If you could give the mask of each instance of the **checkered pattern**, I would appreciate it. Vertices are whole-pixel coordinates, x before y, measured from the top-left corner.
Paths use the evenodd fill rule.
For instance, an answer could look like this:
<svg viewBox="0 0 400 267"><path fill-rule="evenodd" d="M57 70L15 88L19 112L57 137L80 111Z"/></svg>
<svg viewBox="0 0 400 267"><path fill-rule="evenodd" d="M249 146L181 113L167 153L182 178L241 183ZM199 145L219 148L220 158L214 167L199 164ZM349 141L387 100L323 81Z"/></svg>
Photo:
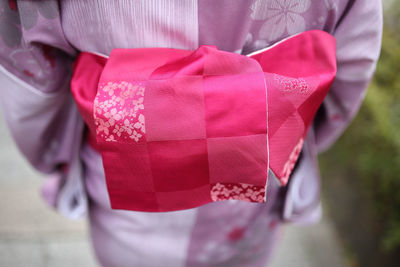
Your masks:
<svg viewBox="0 0 400 267"><path fill-rule="evenodd" d="M122 84L127 88L143 85L145 89L143 106L145 134L137 140L108 138L112 132L125 126L124 120L130 112L135 96L125 98L122 106L118 100L109 110L115 110L114 115L121 119L114 119L106 139L103 131L98 131L96 139L102 154L112 208L119 209L154 211L167 211L191 208L213 201L211 194L217 183L256 186L256 190L236 193L232 190L230 199L240 198L247 201L264 202L268 168L267 155L267 108L264 74L256 61L240 55L219 51L212 47L201 47L192 54L179 57L164 65L154 65L154 69L146 80L130 80L118 76L133 63L131 61L121 64L127 49L109 57L110 65L106 65L103 74L117 60L120 64L112 67L113 75L108 74L106 79L100 79L99 87L94 109L119 97L110 96L110 90L102 90L104 84ZM244 197L247 192L257 192L257 197ZM104 113L101 121L110 121L110 114ZM192 69L185 69L189 65L197 65ZM100 112L95 116L102 116Z"/></svg>
<svg viewBox="0 0 400 267"><path fill-rule="evenodd" d="M96 146L102 155L108 190L112 208L142 211L168 211L192 208L214 201L233 199L255 202L265 202L268 167L274 172L282 184L285 185L301 150L306 132L332 81L335 73L333 37L321 32L307 32L290 39L272 49L247 57L219 50L211 46L202 46L194 51L160 48L138 49L115 49L111 54L101 73L94 74L89 71L91 65L96 66L100 64L95 55L87 53L78 59L71 88L80 109L93 134L93 124L96 129ZM97 91L96 97L88 99L87 88ZM101 77L97 79L81 79L85 76ZM321 57L325 60L316 64Z"/></svg>
<svg viewBox="0 0 400 267"><path fill-rule="evenodd" d="M318 101L318 105L312 105L314 99L313 95L322 93L319 90L319 80L313 77L305 78L293 78L276 74L265 74L268 89L269 117L270 163L270 167L279 178L282 184L286 184L299 154L295 150L300 150L308 128L315 113L323 98ZM298 144L301 144L299 149Z"/></svg>

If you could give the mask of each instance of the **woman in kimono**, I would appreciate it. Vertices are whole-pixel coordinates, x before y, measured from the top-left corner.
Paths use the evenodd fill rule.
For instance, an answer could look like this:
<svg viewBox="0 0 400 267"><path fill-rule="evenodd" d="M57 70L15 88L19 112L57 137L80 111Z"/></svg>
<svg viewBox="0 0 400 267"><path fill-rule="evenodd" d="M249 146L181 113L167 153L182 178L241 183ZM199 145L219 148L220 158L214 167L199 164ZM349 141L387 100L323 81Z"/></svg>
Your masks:
<svg viewBox="0 0 400 267"><path fill-rule="evenodd" d="M335 142L355 115L364 97L366 88L373 74L380 49L382 22L381 1L351 0L326 0L322 1L302 0L188 0L114 1L98 0L78 1L70 0L54 1L1 0L0 5L0 100L2 111L18 147L36 169L47 175L42 192L46 201L69 218L88 216L92 242L99 264L106 266L266 266L284 223L309 223L318 221L321 215L317 153L325 150ZM251 203L234 200L210 203L196 208L169 212L143 212L111 209L101 156L84 138L84 122L76 108L69 89L74 61L81 50L108 56L113 48L166 47L193 50L202 45L215 45L221 50L245 55L270 46L290 36L313 29L322 30L334 36L336 40L337 75L307 134L300 159L286 186L280 186L275 179L268 179L267 203Z"/></svg>

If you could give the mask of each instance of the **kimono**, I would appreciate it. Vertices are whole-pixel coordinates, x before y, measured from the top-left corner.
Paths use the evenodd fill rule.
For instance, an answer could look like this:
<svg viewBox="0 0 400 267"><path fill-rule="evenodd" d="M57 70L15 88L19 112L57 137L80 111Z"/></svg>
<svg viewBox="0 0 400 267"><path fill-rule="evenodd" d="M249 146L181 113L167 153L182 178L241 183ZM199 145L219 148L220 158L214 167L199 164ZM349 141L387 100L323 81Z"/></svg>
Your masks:
<svg viewBox="0 0 400 267"><path fill-rule="evenodd" d="M355 115L363 99L368 84L373 74L379 54L382 28L381 1L351 0L327 0L321 1L301 0L179 0L122 1L91 0L85 1L63 0L33 1L13 0L0 2L0 100L1 108L17 146L33 167L47 175L42 191L45 200L61 213L70 218L88 216L92 243L99 263L103 266L266 266L284 223L309 223L318 221L321 216L320 193L317 154L329 148L342 133ZM238 200L215 202L190 209L165 212L146 212L111 209L101 155L85 138L87 130L70 92L70 84L75 60L81 51L107 55L115 48L134 48L159 47L194 50L203 45L212 45L221 50L244 55L270 46L286 38L309 30L321 30L335 36L337 69L336 78L310 126L299 158L286 186L282 186L276 179L267 179L266 203L251 203Z"/></svg>

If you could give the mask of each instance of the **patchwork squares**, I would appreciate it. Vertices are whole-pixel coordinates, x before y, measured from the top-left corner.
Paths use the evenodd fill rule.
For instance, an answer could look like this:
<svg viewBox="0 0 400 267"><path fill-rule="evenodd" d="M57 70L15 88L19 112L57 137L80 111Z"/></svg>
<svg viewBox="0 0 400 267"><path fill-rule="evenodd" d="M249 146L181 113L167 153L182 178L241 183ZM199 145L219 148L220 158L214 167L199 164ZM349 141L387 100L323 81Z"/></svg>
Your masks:
<svg viewBox="0 0 400 267"><path fill-rule="evenodd" d="M206 137L206 130L204 117L205 113L203 87L203 80L202 76L184 76L182 77L176 77L169 79L153 80L147 81L146 93L146 97L144 101L145 108L144 113L148 123L145 125L148 131L146 137L148 141L199 139Z"/></svg>
<svg viewBox="0 0 400 267"><path fill-rule="evenodd" d="M156 192L166 192L186 190L209 184L209 176L207 152L207 145L205 139L197 139L193 140L177 140L154 142L148 142L148 153L150 158L152 174Z"/></svg>
<svg viewBox="0 0 400 267"><path fill-rule="evenodd" d="M252 202L266 202L267 171L272 170L282 185L286 184L301 151L306 133L335 76L336 66L334 38L323 31L308 31L300 34L270 48L245 56L219 50L214 46L201 46L194 51L166 48L114 49L106 59L90 53L81 53L76 62L71 88L79 109L90 129L90 142L101 153L112 209L159 212L192 208L212 202L234 199ZM92 64L96 73L90 72ZM91 77L98 77L95 82Z"/></svg>
<svg viewBox="0 0 400 267"><path fill-rule="evenodd" d="M218 137L241 136L255 134L265 134L267 131L267 124L266 93L264 76L261 69L257 73L220 76L204 76L204 82L205 116L207 137Z"/></svg>
<svg viewBox="0 0 400 267"><path fill-rule="evenodd" d="M265 182L267 177L266 168L268 163L267 146L267 134L260 134L258 135L254 135L212 138L207 138L207 145L209 164L210 183L233 183L233 182L253 185L265 187ZM260 179L260 177L265 177L265 179Z"/></svg>
<svg viewBox="0 0 400 267"><path fill-rule="evenodd" d="M113 177L112 180L107 179L107 185L109 190L113 190L120 191L127 190L151 192L155 192L155 187L152 172L150 156L149 156L147 144L143 143L137 144L131 144L127 143L123 146L115 146L115 142L111 142L108 144L104 142L101 146L102 156L108 160L103 161L106 177Z"/></svg>
<svg viewBox="0 0 400 267"><path fill-rule="evenodd" d="M180 191L162 192L157 192L156 197L158 204L158 211L175 210L181 210L184 203L186 209L190 208L194 208L208 203L212 201L210 193L210 185L209 184L201 186L194 188Z"/></svg>

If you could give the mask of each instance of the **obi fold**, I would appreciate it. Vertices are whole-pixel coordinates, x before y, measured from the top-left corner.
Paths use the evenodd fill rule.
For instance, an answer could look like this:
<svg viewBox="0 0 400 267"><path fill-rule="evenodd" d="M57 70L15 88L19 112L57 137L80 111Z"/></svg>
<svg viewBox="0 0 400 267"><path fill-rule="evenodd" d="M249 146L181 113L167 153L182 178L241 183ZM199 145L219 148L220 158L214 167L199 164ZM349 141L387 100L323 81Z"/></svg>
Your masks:
<svg viewBox="0 0 400 267"><path fill-rule="evenodd" d="M155 212L172 211L193 208L210 202L233 199L254 202L265 202L268 171L272 172L282 185L286 185L301 150L306 133L336 74L335 40L333 36L321 31L310 31L296 35L273 46L246 56L219 50L214 46L201 46L194 51L168 48L150 48L114 49L108 58L83 51L76 60L71 86L73 96L90 132L90 142L101 153L111 205L113 209Z"/></svg>

